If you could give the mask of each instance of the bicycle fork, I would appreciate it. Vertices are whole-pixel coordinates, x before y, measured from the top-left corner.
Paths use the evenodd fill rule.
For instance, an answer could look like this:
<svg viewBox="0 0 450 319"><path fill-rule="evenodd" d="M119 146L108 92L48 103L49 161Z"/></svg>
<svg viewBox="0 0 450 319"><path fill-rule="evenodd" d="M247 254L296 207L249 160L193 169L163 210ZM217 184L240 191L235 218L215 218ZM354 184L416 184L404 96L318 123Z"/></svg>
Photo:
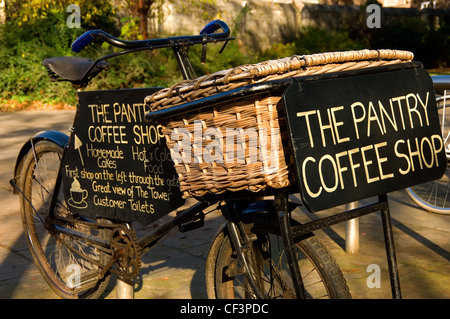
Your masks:
<svg viewBox="0 0 450 319"><path fill-rule="evenodd" d="M236 253L239 264L242 265L246 279L256 298L266 298L263 288L253 274L254 272L251 268L251 264L256 265L257 263L255 254L251 254L252 245L252 241L246 233L242 222L238 212L234 206L233 201L221 207L222 213L225 218L232 245ZM285 250L289 268L293 281L294 288L297 298L307 299L307 298L295 251L290 222L290 213L287 194L282 193L275 195L274 208L276 212Z"/></svg>
<svg viewBox="0 0 450 319"><path fill-rule="evenodd" d="M251 242L245 232L241 221L232 203L228 203L221 207L222 213L226 220L226 224L229 232L232 245L236 253L239 264L244 268L244 272L250 286L252 290L255 294L256 298L260 299L265 298L260 288L257 283L255 278L252 274L248 260L248 255L247 253L251 246Z"/></svg>
<svg viewBox="0 0 450 319"><path fill-rule="evenodd" d="M288 195L283 193L275 196L274 205L277 212L279 225L285 248L289 267L293 281L294 288L297 298L303 299L307 299L306 291L304 287L302 278L296 254L294 248L294 244L290 222L290 212L288 202Z"/></svg>

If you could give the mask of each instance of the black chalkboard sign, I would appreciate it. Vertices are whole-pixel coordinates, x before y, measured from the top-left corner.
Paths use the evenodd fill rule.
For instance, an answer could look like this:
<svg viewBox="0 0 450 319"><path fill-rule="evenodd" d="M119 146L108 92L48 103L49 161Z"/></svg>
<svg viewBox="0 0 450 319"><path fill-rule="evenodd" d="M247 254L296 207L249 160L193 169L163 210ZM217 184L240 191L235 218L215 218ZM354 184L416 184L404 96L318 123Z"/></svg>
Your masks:
<svg viewBox="0 0 450 319"><path fill-rule="evenodd" d="M363 74L346 77L299 82L291 85L284 94L284 103L296 162L300 192L307 207L313 211L317 211L405 188L417 184L440 178L446 170L447 163L440 131L439 121L432 82L426 71L420 68L401 70L370 74Z"/></svg>
<svg viewBox="0 0 450 319"><path fill-rule="evenodd" d="M178 179L160 126L155 122L147 122L144 118L146 113L150 111L144 104L144 98L155 92L158 88L147 88L143 89L133 89L78 92L79 104L68 148L65 154L62 167L63 187L66 202L71 211L87 217L103 217L128 222L137 221L144 225L160 218L182 205L184 201L181 196Z"/></svg>

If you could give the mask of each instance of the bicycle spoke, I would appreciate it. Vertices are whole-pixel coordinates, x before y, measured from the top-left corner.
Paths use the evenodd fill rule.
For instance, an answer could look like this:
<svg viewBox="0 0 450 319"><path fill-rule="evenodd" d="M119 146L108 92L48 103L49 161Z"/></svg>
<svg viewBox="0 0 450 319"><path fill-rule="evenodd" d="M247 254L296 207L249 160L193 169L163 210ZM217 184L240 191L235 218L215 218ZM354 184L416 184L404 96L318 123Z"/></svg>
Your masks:
<svg viewBox="0 0 450 319"><path fill-rule="evenodd" d="M79 223L66 204L63 194L61 185L56 185L63 151L62 147L50 141L43 140L34 144L24 160L21 182L19 189L22 195L23 206L22 215L28 244L38 267L43 276L56 293L63 297L81 297L98 296L106 288L107 280L101 281L98 275L105 257L109 253L101 251L87 239L92 238L98 238L102 242L101 234L98 229L86 227L85 221ZM60 230L57 225L58 219L71 217L75 222L64 224ZM77 287L73 287L72 280L76 280ZM53 201L56 205L50 210ZM72 232L80 237L71 236ZM79 286L78 279L82 280Z"/></svg>
<svg viewBox="0 0 450 319"><path fill-rule="evenodd" d="M285 250L280 237L271 235L260 237L254 242L252 251L253 257L248 256L248 263L256 282L261 288L265 298L296 298L296 295L286 258ZM309 261L303 253L297 248L297 258L307 292L308 298L322 298L328 296L328 292L323 288L325 284L322 278L319 274L317 267ZM240 271L231 271L239 268L236 256L233 256L233 262L228 264L227 269L228 282L233 282L232 287L234 291L235 297L250 298L256 297L250 286L245 274Z"/></svg>

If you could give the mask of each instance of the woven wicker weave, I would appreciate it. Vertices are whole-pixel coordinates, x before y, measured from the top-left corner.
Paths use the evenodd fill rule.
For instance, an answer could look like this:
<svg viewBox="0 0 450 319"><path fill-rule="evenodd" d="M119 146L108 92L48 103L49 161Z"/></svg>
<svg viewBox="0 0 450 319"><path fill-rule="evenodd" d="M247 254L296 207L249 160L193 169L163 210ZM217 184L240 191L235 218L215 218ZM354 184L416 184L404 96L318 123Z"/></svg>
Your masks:
<svg viewBox="0 0 450 319"><path fill-rule="evenodd" d="M255 192L270 188L283 188L295 184L295 175L292 155L290 150L280 91L275 94L267 94L232 100L188 114L176 116L161 122L168 147L178 155L173 157L180 183L180 187L184 197L195 196L202 196L208 193L218 194L229 191L249 190ZM145 101L152 111L164 109L252 84L286 78L351 70L400 63L413 60L412 52L393 50L362 50L360 51L336 52L291 57L242 66L208 75L192 80L182 81L169 88L161 90L150 96L146 97ZM254 147L254 140L249 137L249 133L256 133L258 149ZM208 132L213 134L214 138L208 137ZM225 141L232 142L224 147ZM218 160L211 160L215 155ZM237 157L236 153L245 156ZM211 156L205 159L205 154Z"/></svg>

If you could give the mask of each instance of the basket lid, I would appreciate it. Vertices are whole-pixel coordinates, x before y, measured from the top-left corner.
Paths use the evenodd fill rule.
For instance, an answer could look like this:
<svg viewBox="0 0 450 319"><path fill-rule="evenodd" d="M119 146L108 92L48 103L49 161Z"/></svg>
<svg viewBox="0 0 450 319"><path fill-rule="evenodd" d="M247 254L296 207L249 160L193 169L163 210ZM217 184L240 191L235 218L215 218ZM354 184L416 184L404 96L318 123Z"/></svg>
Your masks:
<svg viewBox="0 0 450 319"><path fill-rule="evenodd" d="M413 53L408 51L384 49L380 50L366 50L346 51L322 53L307 55L296 55L279 59L265 61L254 64L243 65L227 70L223 70L191 80L186 80L179 82L168 88L163 89L145 98L145 103L153 111L159 110L234 89L242 86L272 80L290 77L342 71L404 62L413 60Z"/></svg>

